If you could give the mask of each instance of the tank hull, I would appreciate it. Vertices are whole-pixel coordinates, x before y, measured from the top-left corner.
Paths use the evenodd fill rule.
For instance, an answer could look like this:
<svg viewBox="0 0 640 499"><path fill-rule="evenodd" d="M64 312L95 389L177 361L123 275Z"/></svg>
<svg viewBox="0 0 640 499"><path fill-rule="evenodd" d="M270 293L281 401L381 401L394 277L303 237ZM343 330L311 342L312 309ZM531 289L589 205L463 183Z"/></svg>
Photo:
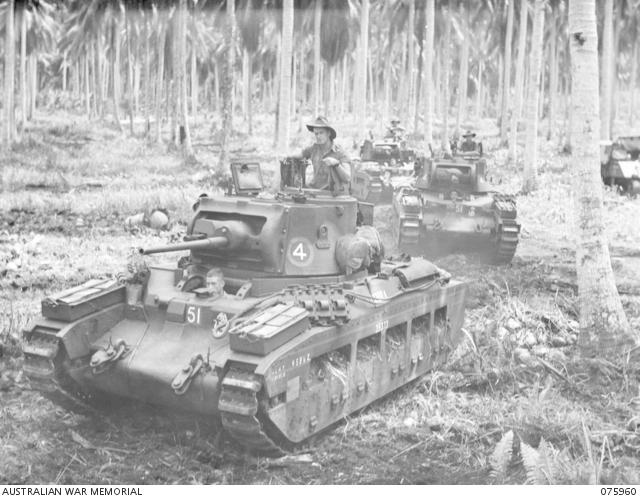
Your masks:
<svg viewBox="0 0 640 499"><path fill-rule="evenodd" d="M467 200L457 200L445 199L433 193L413 189L409 191L400 191L394 199L392 226L396 243L401 250L413 255L424 255L429 258L436 258L453 253L479 254L483 260L498 264L509 263L514 256L519 239L520 226L516 220L515 202L511 197L491 193L479 195ZM418 199L409 207L404 199L408 196Z"/></svg>
<svg viewBox="0 0 640 499"><path fill-rule="evenodd" d="M105 393L130 398L219 420L238 442L256 452L277 453L316 434L341 419L444 363L460 340L464 308L465 284L434 279L415 287L408 286L394 275L386 279L373 278L361 279L347 285L301 286L284 293L283 300L302 304L302 294L313 292L318 303L329 301L338 302L345 293L351 295L346 316L321 317L314 311L310 323L280 345L258 355L233 346L230 333L217 338L212 334L211 317L224 312L230 317L243 317L263 299L229 296L210 300L177 291L163 297L148 291L140 304L129 305L124 300L71 321L38 318L25 332L25 371L34 384L48 394L82 398ZM96 359L106 352L117 350L119 344L124 352L97 366ZM414 265L404 263L405 273ZM171 273L167 269L152 272Z"/></svg>

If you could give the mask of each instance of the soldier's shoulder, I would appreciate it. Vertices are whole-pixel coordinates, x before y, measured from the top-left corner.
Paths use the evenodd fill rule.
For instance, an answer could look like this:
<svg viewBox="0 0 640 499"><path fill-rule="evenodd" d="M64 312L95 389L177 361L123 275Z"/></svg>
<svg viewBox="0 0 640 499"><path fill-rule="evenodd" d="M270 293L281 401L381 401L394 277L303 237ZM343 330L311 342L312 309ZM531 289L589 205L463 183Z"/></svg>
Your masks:
<svg viewBox="0 0 640 499"><path fill-rule="evenodd" d="M334 143L332 147L332 151L336 153L342 154L346 154L346 150L343 147L336 143Z"/></svg>
<svg viewBox="0 0 640 499"><path fill-rule="evenodd" d="M309 157L312 153L314 149L315 145L316 144L314 144L307 147L303 148L302 152L302 156L305 157Z"/></svg>

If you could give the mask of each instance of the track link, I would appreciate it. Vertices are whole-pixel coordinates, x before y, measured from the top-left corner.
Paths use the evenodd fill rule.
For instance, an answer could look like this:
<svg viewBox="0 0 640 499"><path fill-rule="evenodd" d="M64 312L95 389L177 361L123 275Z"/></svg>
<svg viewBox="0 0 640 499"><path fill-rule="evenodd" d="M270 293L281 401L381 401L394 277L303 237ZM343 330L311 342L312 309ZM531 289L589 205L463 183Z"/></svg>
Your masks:
<svg viewBox="0 0 640 499"><path fill-rule="evenodd" d="M247 449L264 455L275 456L283 455L284 451L267 435L259 418L259 406L258 395L262 387L261 377L237 367L232 367L223 378L218 406L220 413L223 427L229 433L231 437Z"/></svg>

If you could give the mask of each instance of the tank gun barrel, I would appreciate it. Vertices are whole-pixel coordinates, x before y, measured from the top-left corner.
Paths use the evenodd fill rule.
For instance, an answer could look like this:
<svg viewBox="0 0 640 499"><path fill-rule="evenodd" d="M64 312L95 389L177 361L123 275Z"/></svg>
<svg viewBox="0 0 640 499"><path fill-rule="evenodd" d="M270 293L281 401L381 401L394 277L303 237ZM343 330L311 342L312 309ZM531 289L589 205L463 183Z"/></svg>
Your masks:
<svg viewBox="0 0 640 499"><path fill-rule="evenodd" d="M196 240L170 245L153 247L151 248L140 248L139 250L140 254L146 255L160 253L188 250L201 249L210 249L226 247L229 241L227 237L223 236L216 236L203 239Z"/></svg>

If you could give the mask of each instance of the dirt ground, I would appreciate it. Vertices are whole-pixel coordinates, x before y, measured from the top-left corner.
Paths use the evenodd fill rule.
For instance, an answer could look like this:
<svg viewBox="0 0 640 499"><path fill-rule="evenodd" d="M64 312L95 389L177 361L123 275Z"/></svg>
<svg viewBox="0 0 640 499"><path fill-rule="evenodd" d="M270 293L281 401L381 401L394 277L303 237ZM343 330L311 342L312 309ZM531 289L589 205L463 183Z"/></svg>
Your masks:
<svg viewBox="0 0 640 499"><path fill-rule="evenodd" d="M179 241L191 213L190 206L201 192L214 192L219 175L215 167L216 150L204 128L194 141L198 161L185 165L176 152L70 116L42 115L13 152L0 158L0 483L102 483L106 484L221 483L483 484L488 483L640 483L640 369L632 364L584 361L577 359L577 309L570 194L566 158L544 143L539 192L517 198L523 236L513 263L500 268L484 264L471 255L449 255L435 263L470 285L465 325L467 337L447 366L409 385L310 440L285 459L255 458L235 450L216 429L215 422L167 412L121 398L84 414L69 413L31 390L21 371L20 332L39 311L39 301L48 294L95 277L114 275L122 270L130 247ZM640 201L605 190L605 203L613 266L624 305L633 327L640 330L640 231L636 230ZM257 120L258 139L236 135L237 153L258 157L267 168L275 166L275 154L267 134L269 123ZM506 193L519 190L519 165L509 165L503 149L492 148L488 139L490 172ZM126 217L158 207L168 210L173 225L168 231L125 228ZM376 225L389 243L389 208L376 209ZM298 146L308 139L300 130L293 140Z"/></svg>

